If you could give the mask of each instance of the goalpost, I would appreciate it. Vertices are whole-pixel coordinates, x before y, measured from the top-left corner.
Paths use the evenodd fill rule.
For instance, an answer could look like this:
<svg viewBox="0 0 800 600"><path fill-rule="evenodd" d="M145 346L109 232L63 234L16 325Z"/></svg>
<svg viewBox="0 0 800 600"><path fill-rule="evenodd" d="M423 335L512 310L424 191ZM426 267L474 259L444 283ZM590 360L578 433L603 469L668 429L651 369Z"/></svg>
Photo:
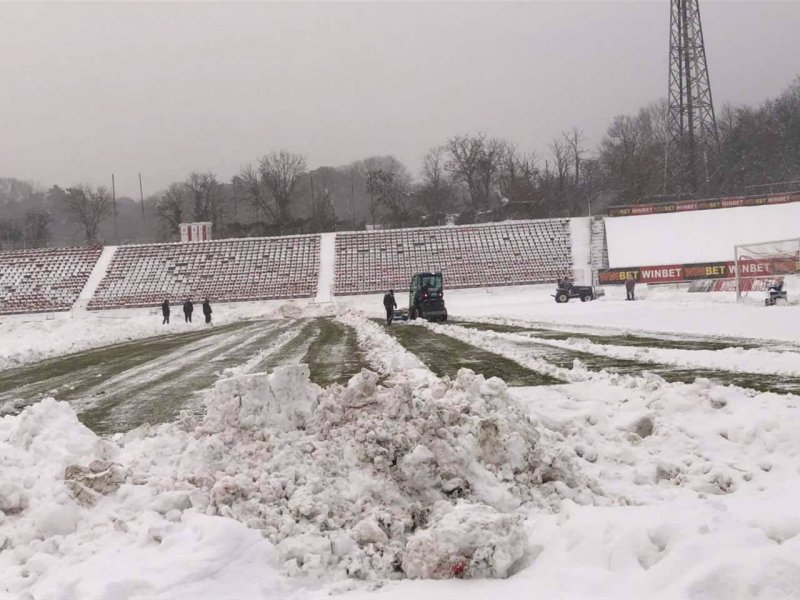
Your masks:
<svg viewBox="0 0 800 600"><path fill-rule="evenodd" d="M773 281L781 281L784 277L800 274L800 236L798 238L740 245L734 246L734 266L736 285L736 297L739 302L750 291L766 291Z"/></svg>

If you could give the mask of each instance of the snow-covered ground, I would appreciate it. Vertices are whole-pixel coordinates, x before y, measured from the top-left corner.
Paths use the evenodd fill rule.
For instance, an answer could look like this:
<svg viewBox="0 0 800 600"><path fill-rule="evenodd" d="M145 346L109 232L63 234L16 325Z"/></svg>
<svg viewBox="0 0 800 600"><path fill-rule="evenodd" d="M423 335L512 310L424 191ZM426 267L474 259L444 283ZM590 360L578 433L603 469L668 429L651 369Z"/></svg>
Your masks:
<svg viewBox="0 0 800 600"><path fill-rule="evenodd" d="M800 341L800 305L764 307L760 296L751 298L747 303L737 304L733 293L720 292L691 294L683 290L649 288L645 285L636 286L636 294L641 301L625 302L625 290L621 286L605 288L606 296L594 302L571 301L566 304L556 304L553 299L554 285L534 285L480 289L448 290L446 299L449 313L455 318L486 318L515 319L552 324L644 332L668 332L707 336L737 337L769 340ZM382 295L366 295L341 299L340 303L346 306L379 312ZM788 287L790 297L800 294L796 281ZM407 306L407 296L397 296L398 306Z"/></svg>
<svg viewBox="0 0 800 600"><path fill-rule="evenodd" d="M463 371L455 379L440 378L358 309L380 316L380 296L339 299L335 308L307 303L267 303L214 311L219 322L254 316L313 316L336 310L340 321L355 329L373 371L356 376L348 386L322 389L309 382L303 367L286 368L271 375L231 373L208 393L206 416L100 438L80 423L70 405L48 399L0 421L0 598L68 599L243 598L320 598L334 593L346 598L452 597L766 599L797 598L800 583L800 521L796 508L800 485L800 396L759 392L702 380L672 384L653 374L625 375L549 365L514 346L513 334L494 334L455 327L440 330L560 379L561 385L516 388ZM447 291L451 316L500 322L536 322L574 331L610 330L750 338L800 344L800 308L737 305L724 295L637 290L642 301L625 302L616 289L597 302L554 304L549 286ZM113 320L90 314L82 318L35 321L3 319L1 355L8 365L111 342L163 333L158 315L119 312ZM711 351L630 348L581 340L577 333L573 339L540 341L613 357L785 375L800 373L800 354L769 347Z"/></svg>
<svg viewBox="0 0 800 600"><path fill-rule="evenodd" d="M734 245L766 242L774 240L797 239L800 234L797 224L800 220L800 202L781 205L742 207L675 213L605 218L607 235L610 267L648 266L733 260Z"/></svg>
<svg viewBox="0 0 800 600"><path fill-rule="evenodd" d="M181 305L177 304L171 307L170 325L162 325L162 316L160 308L151 308L93 311L74 311L57 313L0 316L0 371L51 357L148 337L189 332L204 327L202 314L198 317L200 305L195 305L194 323L185 323ZM308 301L275 300L271 301L212 305L214 326L252 318L290 317L301 314L323 314L331 311L329 307L309 305Z"/></svg>

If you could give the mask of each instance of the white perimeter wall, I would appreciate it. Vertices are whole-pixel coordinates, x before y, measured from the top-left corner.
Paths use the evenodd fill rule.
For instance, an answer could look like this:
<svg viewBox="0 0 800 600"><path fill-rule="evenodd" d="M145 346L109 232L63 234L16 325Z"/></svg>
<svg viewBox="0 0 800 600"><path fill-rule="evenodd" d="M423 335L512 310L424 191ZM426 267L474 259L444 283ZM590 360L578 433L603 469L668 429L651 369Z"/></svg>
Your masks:
<svg viewBox="0 0 800 600"><path fill-rule="evenodd" d="M733 260L733 247L738 244L753 243L792 238L800 238L800 202L782 205L720 209L670 214L623 217L610 217L605 219L607 235L610 268L641 266L649 266Z"/></svg>
<svg viewBox="0 0 800 600"><path fill-rule="evenodd" d="M592 276L590 260L590 245L591 239L590 218L586 217L570 218L570 237L574 276L576 285L592 285Z"/></svg>

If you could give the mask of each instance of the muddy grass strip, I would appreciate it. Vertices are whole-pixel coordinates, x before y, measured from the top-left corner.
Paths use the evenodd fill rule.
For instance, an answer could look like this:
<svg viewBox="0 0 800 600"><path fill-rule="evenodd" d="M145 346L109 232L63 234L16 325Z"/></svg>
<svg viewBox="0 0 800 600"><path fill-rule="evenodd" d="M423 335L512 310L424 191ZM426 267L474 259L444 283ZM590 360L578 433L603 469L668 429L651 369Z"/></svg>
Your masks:
<svg viewBox="0 0 800 600"><path fill-rule="evenodd" d="M359 346L356 332L353 328L331 318L323 318L318 320L318 331L317 336L309 346L302 362L308 363L311 374L311 380L321 386L327 386L335 383L344 385L353 376L369 366L363 353Z"/></svg>
<svg viewBox="0 0 800 600"><path fill-rule="evenodd" d="M800 394L800 378L788 377L776 375L744 373L724 370L683 368L665 364L647 363L626 359L621 359L574 350L553 347L533 341L515 340L505 340L501 343L507 343L529 350L533 350L536 356L558 367L572 369L577 358L584 368L593 371L603 371L640 376L644 370L658 375L670 382L692 383L697 378L706 378L722 385L730 385L762 392L787 393ZM499 333L517 333L520 331L499 331ZM461 321L452 325L465 326ZM486 330L480 327L471 327L471 329Z"/></svg>
<svg viewBox="0 0 800 600"><path fill-rule="evenodd" d="M266 356L252 371L270 371L278 366L304 363L309 365L311 381L321 386L326 387L335 383L343 385L354 375L369 366L358 344L356 333L354 329L328 317L319 317L309 321L300 329L295 337Z"/></svg>
<svg viewBox="0 0 800 600"><path fill-rule="evenodd" d="M76 380L76 390L84 384L88 386L97 383L98 376L108 378L140 365L204 338L229 333L252 325L252 322L238 322L226 325L194 332L167 335L111 345L45 360L37 363L0 372L0 394L27 386L33 385L43 392L59 386L64 378Z"/></svg>
<svg viewBox="0 0 800 600"><path fill-rule="evenodd" d="M414 325L397 323L385 328L387 333L393 336L405 348L414 354L439 377L445 376L454 377L461 367L468 368L487 377L501 377L509 386L534 386L559 384L563 382L548 375L542 374L527 368L514 361L500 355L445 335L433 332L426 328ZM374 321L381 323L380 319Z"/></svg>
<svg viewBox="0 0 800 600"><path fill-rule="evenodd" d="M689 339L683 340L634 334L602 334L564 331L531 326L531 327L475 321L453 321L452 324L471 329L490 331L501 333L515 333L531 335L544 339L564 340L577 338L586 339L594 343L606 345L687 350L720 350L735 347L750 349L764 347L751 341L731 339L727 340L717 339Z"/></svg>
<svg viewBox="0 0 800 600"><path fill-rule="evenodd" d="M241 365L289 327L267 322L240 332L240 335L222 345L198 351L191 361L182 363L176 369L167 369L158 377L95 399L99 402L94 406L79 413L80 420L97 433L110 433L132 429L144 423L156 424L173 420L181 410L192 407L192 398L199 392L208 389L225 369Z"/></svg>

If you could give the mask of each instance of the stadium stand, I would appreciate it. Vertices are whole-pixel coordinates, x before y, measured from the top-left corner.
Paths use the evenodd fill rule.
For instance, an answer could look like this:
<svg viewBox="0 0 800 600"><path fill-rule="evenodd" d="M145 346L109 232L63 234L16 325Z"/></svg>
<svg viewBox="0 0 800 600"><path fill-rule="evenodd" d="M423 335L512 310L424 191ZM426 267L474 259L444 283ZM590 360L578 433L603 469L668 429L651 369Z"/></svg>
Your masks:
<svg viewBox="0 0 800 600"><path fill-rule="evenodd" d="M88 305L89 309L115 308L158 305L167 297L174 302L190 298L197 300L208 296L213 301L245 301L269 299L311 297L316 293L319 265L320 235L299 235L285 237L233 239L194 243L176 243L123 246L118 248L101 283Z"/></svg>
<svg viewBox="0 0 800 600"><path fill-rule="evenodd" d="M102 251L101 247L88 247L84 248L67 248L24 250L4 252L0 253L0 314L8 314L59 311L69 310L78 297Z"/></svg>
<svg viewBox="0 0 800 600"><path fill-rule="evenodd" d="M444 274L447 287L455 288L494 285L513 285L550 282L571 273L572 266L569 219L545 219L538 220L462 226L338 233L336 239L336 260L334 295L358 294L384 291L389 288L407 290L412 274L427 271L440 271Z"/></svg>

